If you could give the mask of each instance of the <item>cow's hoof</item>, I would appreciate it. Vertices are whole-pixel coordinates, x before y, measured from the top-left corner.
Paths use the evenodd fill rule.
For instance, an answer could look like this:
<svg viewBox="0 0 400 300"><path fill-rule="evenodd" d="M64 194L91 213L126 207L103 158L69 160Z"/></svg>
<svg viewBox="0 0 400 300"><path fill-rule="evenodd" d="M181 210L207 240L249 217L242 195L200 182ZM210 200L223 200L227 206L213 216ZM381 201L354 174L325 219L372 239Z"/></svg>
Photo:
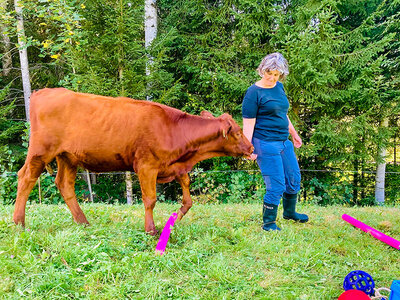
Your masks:
<svg viewBox="0 0 400 300"><path fill-rule="evenodd" d="M16 225L22 225L20 226L25 227L25 218L18 217L14 217L13 220Z"/></svg>
<svg viewBox="0 0 400 300"><path fill-rule="evenodd" d="M154 229L152 230L146 231L146 233L152 236L156 236L158 234L158 230Z"/></svg>
<svg viewBox="0 0 400 300"><path fill-rule="evenodd" d="M182 219L184 215L181 211L182 210L178 210L177 216L178 214L177 219L178 221Z"/></svg>
<svg viewBox="0 0 400 300"><path fill-rule="evenodd" d="M86 219L86 218L84 219L79 219L74 221L78 224L84 225L85 227L90 226L90 224Z"/></svg>
<svg viewBox="0 0 400 300"><path fill-rule="evenodd" d="M15 222L14 220L15 225L18 226L22 226L20 227L25 228L25 223L23 222Z"/></svg>
<svg viewBox="0 0 400 300"><path fill-rule="evenodd" d="M74 216L73 214L73 217L74 221L78 224L82 224L86 226L89 226L90 225L86 217L83 213L79 213L81 214L77 214Z"/></svg>

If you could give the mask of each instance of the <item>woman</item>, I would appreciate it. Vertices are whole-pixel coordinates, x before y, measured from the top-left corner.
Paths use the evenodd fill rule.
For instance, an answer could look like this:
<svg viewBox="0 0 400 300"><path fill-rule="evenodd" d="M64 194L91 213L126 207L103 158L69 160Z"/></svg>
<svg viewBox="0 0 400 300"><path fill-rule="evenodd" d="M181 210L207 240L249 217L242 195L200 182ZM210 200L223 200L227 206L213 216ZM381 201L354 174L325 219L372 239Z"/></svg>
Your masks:
<svg viewBox="0 0 400 300"><path fill-rule="evenodd" d="M258 73L262 78L247 89L242 105L243 125L244 135L253 143L255 150L250 157L251 161L256 159L262 174L266 188L266 193L264 197L263 216L263 230L281 230L276 224L277 211L281 197L283 200L283 218L303 222L308 222L308 215L300 214L295 211L297 195L300 189L300 182L301 178L299 166L294 151L294 147L298 148L302 146L302 141L291 122L288 116L289 103L281 82L289 73L287 60L279 53L271 53L264 58L257 69ZM288 140L289 133L292 137L293 143Z"/></svg>

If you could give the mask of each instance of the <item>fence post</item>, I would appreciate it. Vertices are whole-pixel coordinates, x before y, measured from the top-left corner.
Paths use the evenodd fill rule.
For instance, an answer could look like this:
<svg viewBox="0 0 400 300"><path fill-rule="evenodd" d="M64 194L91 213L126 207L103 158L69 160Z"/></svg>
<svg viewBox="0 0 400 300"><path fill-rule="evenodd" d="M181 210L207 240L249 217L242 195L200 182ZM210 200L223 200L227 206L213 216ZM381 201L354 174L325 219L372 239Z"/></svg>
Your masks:
<svg viewBox="0 0 400 300"><path fill-rule="evenodd" d="M38 182L39 199L39 203L40 205L42 201L41 190L41 175L39 175Z"/></svg>
<svg viewBox="0 0 400 300"><path fill-rule="evenodd" d="M93 196L92 191L91 180L90 175L88 170L86 170L87 181L90 195L90 202L94 203L93 202Z"/></svg>
<svg viewBox="0 0 400 300"><path fill-rule="evenodd" d="M131 172L128 171L124 174L126 174L126 191L127 195L126 196L128 205L132 205L133 203L133 199L132 182L132 177Z"/></svg>

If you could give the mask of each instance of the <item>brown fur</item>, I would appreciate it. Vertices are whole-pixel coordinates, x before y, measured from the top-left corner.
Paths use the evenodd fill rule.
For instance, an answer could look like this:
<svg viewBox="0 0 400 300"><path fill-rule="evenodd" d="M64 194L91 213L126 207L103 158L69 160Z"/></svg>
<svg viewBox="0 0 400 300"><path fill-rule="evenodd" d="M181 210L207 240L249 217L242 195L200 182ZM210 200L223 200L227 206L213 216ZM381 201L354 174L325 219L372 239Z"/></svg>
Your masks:
<svg viewBox="0 0 400 300"><path fill-rule="evenodd" d="M145 230L152 234L156 233L153 218L153 210L156 200L156 182L169 182L175 179L181 184L183 192L182 206L179 212L181 218L192 205L189 189L190 182L188 173L197 162L216 156L243 156L252 153L252 146L242 133L240 128L229 115L225 114L217 118L205 112L200 116L191 115L170 107L152 102L120 98L114 98L73 92L62 88L40 90L32 94L30 111L31 127L31 135L26 162L18 174L18 191L13 219L16 224L24 224L26 201L37 179L47 164L56 159L58 166L56 183L76 222L89 224L78 204L74 190L75 179L78 165L95 172L114 171L133 171L137 173L140 182L145 210Z"/></svg>

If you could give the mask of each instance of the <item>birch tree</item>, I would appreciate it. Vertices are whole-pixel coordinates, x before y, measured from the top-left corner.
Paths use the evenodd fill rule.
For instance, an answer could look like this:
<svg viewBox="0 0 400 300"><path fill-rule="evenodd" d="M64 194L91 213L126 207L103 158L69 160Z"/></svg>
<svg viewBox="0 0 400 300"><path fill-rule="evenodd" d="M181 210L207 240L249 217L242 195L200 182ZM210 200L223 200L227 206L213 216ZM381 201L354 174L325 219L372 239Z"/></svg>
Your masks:
<svg viewBox="0 0 400 300"><path fill-rule="evenodd" d="M144 19L145 27L145 46L146 50L148 50L153 41L156 37L157 33L157 17L156 0L145 0L145 21ZM127 199L128 204L132 204L132 178L130 172L126 172ZM148 54L148 60L146 63L146 76L149 76L151 73L151 66L153 62L153 58ZM151 84L147 83L147 91L146 96L147 100L151 100L150 92ZM130 200L128 196L128 195L130 195ZM127 192L129 188L129 193Z"/></svg>
<svg viewBox="0 0 400 300"><path fill-rule="evenodd" d="M152 42L155 38L157 33L157 19L156 0L146 0L145 3L145 48L148 49ZM132 177L131 172L127 171L125 175L127 200L127 204L133 204ZM149 76L151 73L151 67L153 60L152 56L148 56L148 60L146 64L146 76ZM119 75L121 82L123 79L123 70L121 66L119 69ZM147 100L151 100L151 97L148 92L146 96ZM150 90L150 86L148 83L148 91ZM122 14L122 7L121 12Z"/></svg>
<svg viewBox="0 0 400 300"><path fill-rule="evenodd" d="M157 15L156 0L145 0L145 47L147 51L157 35ZM148 54L148 60L146 64L146 74L147 76L151 75L151 67L153 63L153 58ZM147 100L151 100L150 91L151 87L151 83L148 83L147 88L148 89L147 94Z"/></svg>
<svg viewBox="0 0 400 300"><path fill-rule="evenodd" d="M19 0L14 0L14 4L17 17L17 26L18 44L20 60L22 80L24 96L25 107L26 119L28 123L30 121L29 114L29 105L31 92L31 88L29 70L28 56L27 53L26 38L24 30L24 23L23 16L22 7L19 2Z"/></svg>
<svg viewBox="0 0 400 300"><path fill-rule="evenodd" d="M379 149L376 173L375 190L375 199L376 203L381 205L384 204L385 200L385 184L386 162L386 147L382 146L384 147L379 147ZM387 128L388 126L388 118L386 117L382 122L382 128Z"/></svg>

